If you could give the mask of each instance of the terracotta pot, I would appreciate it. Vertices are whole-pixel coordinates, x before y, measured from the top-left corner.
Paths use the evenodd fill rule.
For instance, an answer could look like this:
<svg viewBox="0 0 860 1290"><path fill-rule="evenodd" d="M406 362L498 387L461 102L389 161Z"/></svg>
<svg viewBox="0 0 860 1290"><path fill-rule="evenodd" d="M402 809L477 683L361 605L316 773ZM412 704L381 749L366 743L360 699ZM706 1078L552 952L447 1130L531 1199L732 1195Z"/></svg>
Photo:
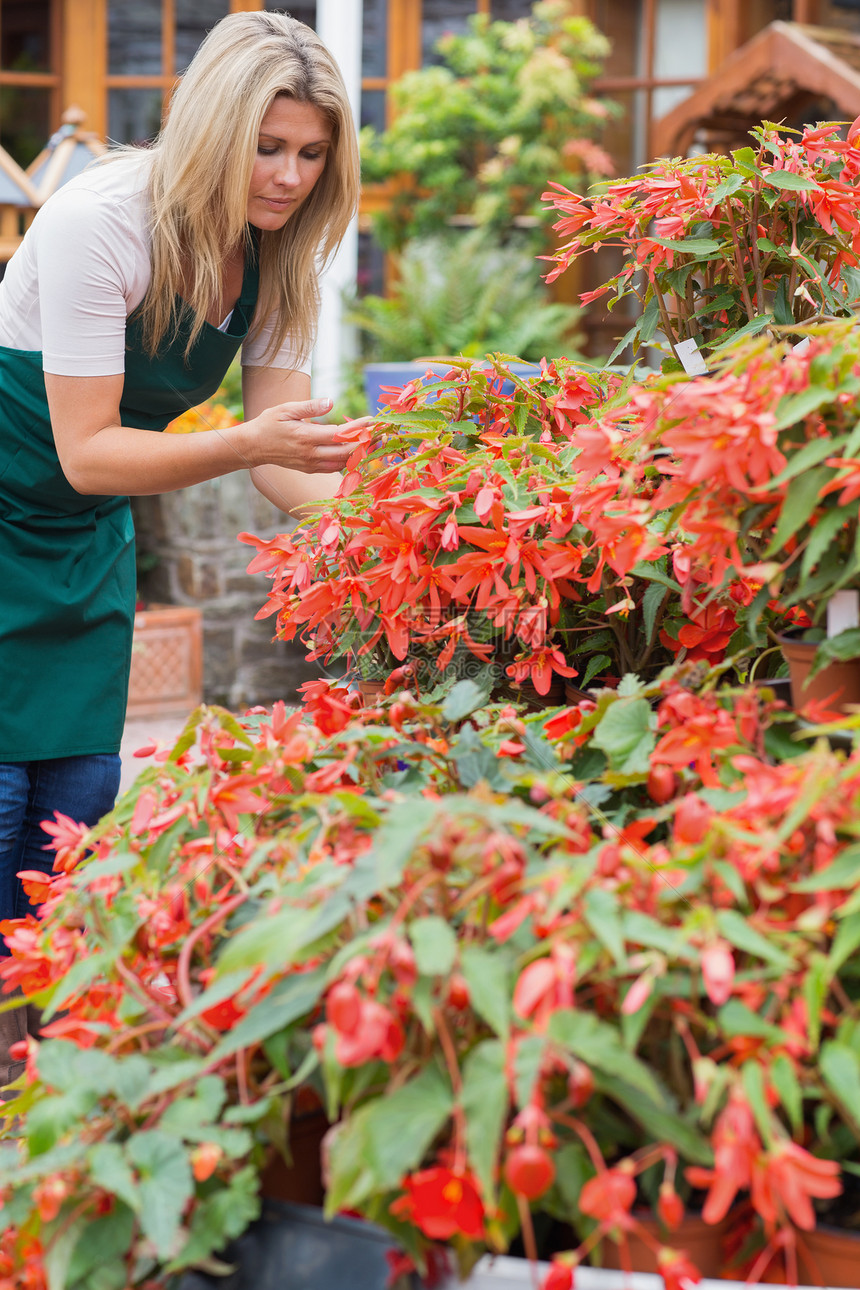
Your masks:
<svg viewBox="0 0 860 1290"><path fill-rule="evenodd" d="M199 608L182 606L154 606L138 612L135 616L127 714L129 718L188 714L201 702L203 662L202 649L202 614Z"/></svg>
<svg viewBox="0 0 860 1290"><path fill-rule="evenodd" d="M808 679L817 646L815 642L807 642L783 635L779 641L789 667L791 685L792 707L800 709L810 702L823 703L829 710L844 712L851 705L860 704L860 659L830 663L812 679Z"/></svg>
<svg viewBox="0 0 860 1290"><path fill-rule="evenodd" d="M798 1233L798 1253L800 1279L806 1279L809 1284L822 1284L829 1287L857 1287L860 1282L860 1232L824 1226L807 1233Z"/></svg>
<svg viewBox="0 0 860 1290"><path fill-rule="evenodd" d="M685 1250L704 1278L719 1278L724 1264L723 1242L726 1231L726 1220L718 1224L706 1224L699 1214L686 1214L679 1228L670 1233L652 1217L636 1214L637 1219L658 1243ZM630 1233L628 1240L633 1270L637 1272L657 1273L656 1252L636 1233ZM617 1269L622 1268L620 1247L615 1243L605 1239L600 1246L603 1267Z"/></svg>
<svg viewBox="0 0 860 1290"><path fill-rule="evenodd" d="M559 678L553 681L547 694L540 694L529 680L517 686L507 680L503 686L503 693L505 697L524 704L530 709L534 711L561 706L565 703L565 690L563 680Z"/></svg>
<svg viewBox="0 0 860 1290"><path fill-rule="evenodd" d="M587 692L578 688L571 680L566 680L564 684L564 698L566 703L572 706L576 705L583 700L591 697Z"/></svg>
<svg viewBox="0 0 860 1290"><path fill-rule="evenodd" d="M363 700L372 702L384 696L385 680L360 680L358 683L359 692Z"/></svg>
<svg viewBox="0 0 860 1290"><path fill-rule="evenodd" d="M260 1175L260 1191L263 1196L280 1201L318 1206L323 1205L324 1191L322 1176L321 1150L323 1139L330 1126L324 1113L318 1103L303 1110L298 1108L291 1115L288 1144L291 1159L289 1165L279 1151L274 1153Z"/></svg>

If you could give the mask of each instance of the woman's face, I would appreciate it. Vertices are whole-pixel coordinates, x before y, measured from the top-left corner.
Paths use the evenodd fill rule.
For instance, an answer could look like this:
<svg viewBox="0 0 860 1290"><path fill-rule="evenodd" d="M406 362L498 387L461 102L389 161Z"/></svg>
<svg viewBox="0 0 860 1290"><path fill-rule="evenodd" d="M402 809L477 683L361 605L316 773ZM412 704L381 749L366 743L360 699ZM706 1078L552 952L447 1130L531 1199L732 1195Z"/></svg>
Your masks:
<svg viewBox="0 0 860 1290"><path fill-rule="evenodd" d="M251 177L247 208L247 221L259 230L276 231L280 229L308 196L323 171L331 144L331 127L326 117L314 106L280 94L273 102L261 122L257 154Z"/></svg>

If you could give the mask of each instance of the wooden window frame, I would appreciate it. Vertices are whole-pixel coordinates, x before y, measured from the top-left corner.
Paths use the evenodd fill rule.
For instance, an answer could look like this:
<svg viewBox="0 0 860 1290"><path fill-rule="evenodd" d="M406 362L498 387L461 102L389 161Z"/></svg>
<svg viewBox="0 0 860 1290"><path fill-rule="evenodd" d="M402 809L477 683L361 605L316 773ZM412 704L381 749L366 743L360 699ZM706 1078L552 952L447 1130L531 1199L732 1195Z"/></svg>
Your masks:
<svg viewBox="0 0 860 1290"><path fill-rule="evenodd" d="M0 65L0 86L46 89L50 91L49 105L49 117L53 129L58 128L63 107L60 100L62 85L61 40L62 29L60 7L61 0L52 0L49 19L49 41L51 72L20 72L4 69ZM2 33L2 7L0 7L0 33Z"/></svg>

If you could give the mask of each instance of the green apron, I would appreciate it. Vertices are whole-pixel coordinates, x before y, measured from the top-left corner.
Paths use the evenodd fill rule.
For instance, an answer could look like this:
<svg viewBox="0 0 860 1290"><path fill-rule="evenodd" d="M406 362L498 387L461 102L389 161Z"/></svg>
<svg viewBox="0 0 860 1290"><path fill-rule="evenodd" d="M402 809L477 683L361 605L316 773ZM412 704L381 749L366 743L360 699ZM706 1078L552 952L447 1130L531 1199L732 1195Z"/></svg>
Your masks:
<svg viewBox="0 0 860 1290"><path fill-rule="evenodd" d="M55 450L44 383L41 352L0 347L0 763L119 751L125 718L136 592L134 533L129 498L77 494L64 477ZM138 316L129 317L126 328L125 376L120 410L122 425L155 431L214 394L247 334L257 299L258 271L255 255L248 253L240 297L225 333L206 323L187 360L184 353L191 325L188 319L154 360L144 352Z"/></svg>

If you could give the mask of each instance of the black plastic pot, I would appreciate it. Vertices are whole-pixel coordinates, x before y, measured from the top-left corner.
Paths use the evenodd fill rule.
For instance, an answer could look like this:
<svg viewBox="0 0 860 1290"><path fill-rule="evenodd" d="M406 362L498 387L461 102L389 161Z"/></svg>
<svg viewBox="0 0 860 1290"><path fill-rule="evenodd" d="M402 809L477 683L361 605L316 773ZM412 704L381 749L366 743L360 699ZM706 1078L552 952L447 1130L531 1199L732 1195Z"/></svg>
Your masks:
<svg viewBox="0 0 860 1290"><path fill-rule="evenodd" d="M398 1248L391 1235L371 1224L344 1216L326 1221L318 1208L265 1199L261 1217L219 1256L237 1269L226 1278L195 1272L186 1273L179 1282L179 1290L331 1290L337 1287L352 1290L385 1290L389 1274L386 1251Z"/></svg>

